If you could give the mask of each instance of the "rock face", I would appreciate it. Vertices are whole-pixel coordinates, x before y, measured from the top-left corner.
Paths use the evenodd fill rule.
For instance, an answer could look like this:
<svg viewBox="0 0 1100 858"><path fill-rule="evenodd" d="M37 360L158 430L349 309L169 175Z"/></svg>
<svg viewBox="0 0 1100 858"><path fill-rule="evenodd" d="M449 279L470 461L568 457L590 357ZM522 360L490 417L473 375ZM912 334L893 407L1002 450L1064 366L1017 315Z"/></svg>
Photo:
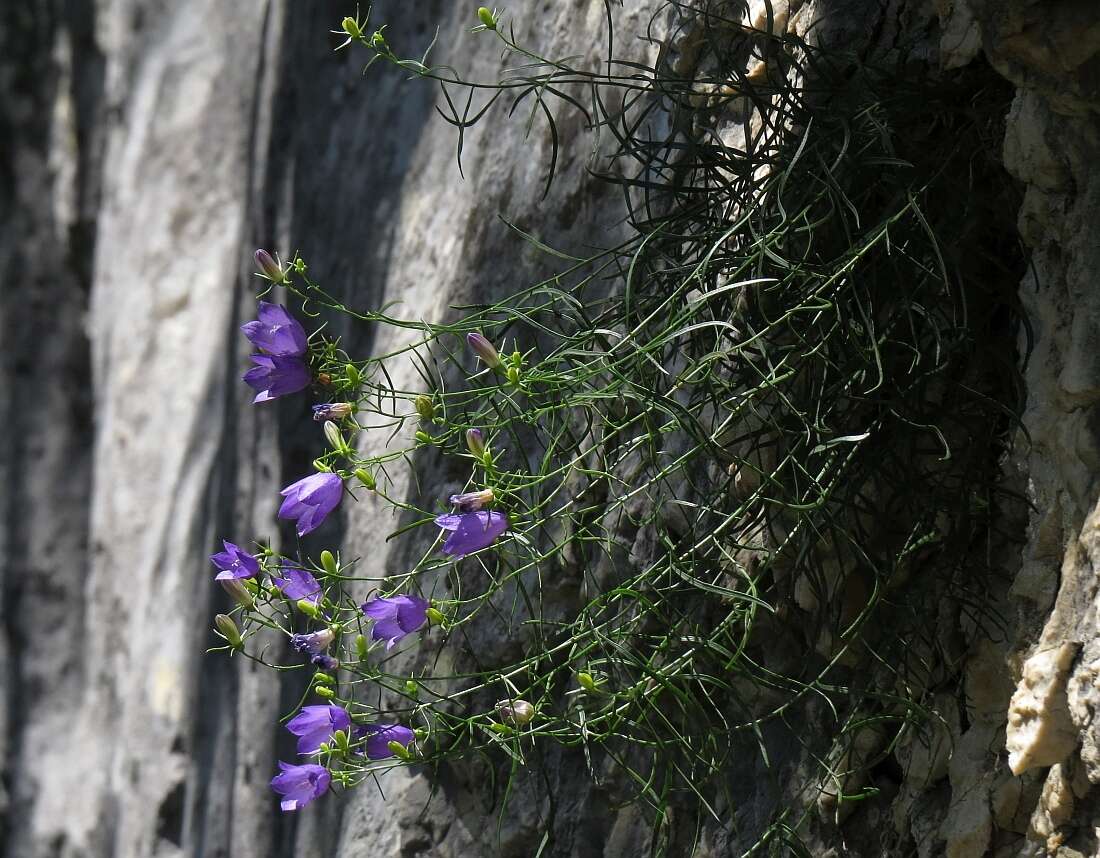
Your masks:
<svg viewBox="0 0 1100 858"><path fill-rule="evenodd" d="M325 32L354 9L335 3L100 0L34 1L0 8L0 210L10 213L0 240L0 412L6 443L0 451L0 540L2 835L3 858L533 855L548 831L547 855L615 857L649 848L639 817L593 786L579 761L563 753L547 761L550 783L532 777L499 821L472 771L457 768L437 782L402 773L296 818L280 817L266 786L285 738L276 723L295 698L245 661L203 655L222 595L212 587L205 558L222 535L279 540L274 517L278 488L308 472L318 432L283 404L253 408L239 378L248 352L236 329L252 308L251 249L300 250L316 278L364 308L399 299L406 315L440 319L451 304L486 298L535 279L546 263L519 250L497 212L562 248L611 239L620 202L585 170L590 144L579 123L564 126L557 181L541 201L550 141L500 114L467 135L459 177L454 132L433 113L439 90L377 68L363 78L361 54L333 54ZM1005 123L1004 164L1025 189L1017 224L1031 264L1019 295L1028 320L1025 434L1008 469L1033 504L1014 582L1001 598L1013 616L1007 633L961 654L965 695L937 701L940 726L929 741L895 750L896 788L837 828L829 854L916 853L958 855L1097 855L1100 675L1100 419L1100 231L1100 10L1093 0L946 0L935 2L781 1L770 16L748 8L750 20L802 35L821 32L882 51L917 33L925 61L949 70L987 62L1017 89ZM598 56L606 42L605 15L612 10L620 33L643 33L663 3L514 3L518 38L551 54ZM462 3L376 3L392 44L424 45L439 26L438 62L455 61L473 76L494 77L502 64L496 48L468 33L473 11ZM369 502L359 504L345 521L344 551L387 570L401 562L373 537L388 526ZM695 855L741 854L725 825L705 829ZM386 350L392 333L356 330L354 348ZM655 61L659 47L623 39L637 57ZM692 832L684 830L669 854L687 856ZM865 753L878 753L879 737L867 734ZM753 818L751 796L737 823Z"/></svg>

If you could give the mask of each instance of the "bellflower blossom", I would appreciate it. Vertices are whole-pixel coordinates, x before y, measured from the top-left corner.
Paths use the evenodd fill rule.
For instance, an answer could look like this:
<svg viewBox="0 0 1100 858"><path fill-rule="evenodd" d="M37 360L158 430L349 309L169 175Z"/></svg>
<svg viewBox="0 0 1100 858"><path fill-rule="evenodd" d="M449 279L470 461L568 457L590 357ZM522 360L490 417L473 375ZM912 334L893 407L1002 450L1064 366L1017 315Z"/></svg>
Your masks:
<svg viewBox="0 0 1100 858"><path fill-rule="evenodd" d="M509 522L506 514L496 511L483 511L465 512L438 516L435 520L436 525L450 532L441 548L443 552L458 559L489 546L507 529Z"/></svg>
<svg viewBox="0 0 1100 858"><path fill-rule="evenodd" d="M311 383L311 375L308 367L302 357L255 354L250 357L256 365L246 372L241 378L258 393L252 402L257 403L268 401L300 391Z"/></svg>
<svg viewBox="0 0 1100 858"><path fill-rule="evenodd" d="M223 539L224 551L210 556L210 561L221 571L215 576L215 580L254 578L260 573L260 561L254 556L243 551L236 545Z"/></svg>
<svg viewBox="0 0 1100 858"><path fill-rule="evenodd" d="M317 764L292 765L279 761L280 773L274 777L270 783L272 789L283 797L280 805L283 812L298 810L322 795L328 788L331 781L331 775L327 769Z"/></svg>
<svg viewBox="0 0 1100 858"><path fill-rule="evenodd" d="M287 724L288 731L299 737L297 747L298 754L308 754L316 752L322 743L330 741L334 732L339 730L350 732L351 719L347 711L341 707L329 704L308 706L303 707L300 713Z"/></svg>
<svg viewBox="0 0 1100 858"><path fill-rule="evenodd" d="M297 534L303 536L317 528L325 518L339 503L342 497L343 487L342 479L335 473L317 473L297 481L280 492L285 498L277 514L280 518L297 520Z"/></svg>
<svg viewBox="0 0 1100 858"><path fill-rule="evenodd" d="M393 597L382 597L369 600L361 606L363 613L375 621L370 634L374 641L387 641L387 650L409 634L421 628L426 622L426 613L430 602L417 597L400 595Z"/></svg>
<svg viewBox="0 0 1100 858"><path fill-rule="evenodd" d="M285 307L260 300L258 307L258 319L241 326L241 330L249 341L261 351L271 356L296 357L303 357L307 350L307 337L300 323L289 314Z"/></svg>
<svg viewBox="0 0 1100 858"><path fill-rule="evenodd" d="M415 734L411 729L399 724L377 723L363 726L358 730L359 735L367 736L365 751L367 757L373 760L379 760L393 757L394 753L389 747L389 742L397 742L406 748L414 740Z"/></svg>
<svg viewBox="0 0 1100 858"><path fill-rule="evenodd" d="M335 658L325 653L319 653L312 656L310 660L312 664L323 670L330 671L337 669L339 666L339 661Z"/></svg>
<svg viewBox="0 0 1100 858"><path fill-rule="evenodd" d="M285 567L279 570L283 573L282 577L272 574L272 581L284 594L288 598L295 601L304 599L316 603L320 601L322 594L320 584L309 571L294 567Z"/></svg>

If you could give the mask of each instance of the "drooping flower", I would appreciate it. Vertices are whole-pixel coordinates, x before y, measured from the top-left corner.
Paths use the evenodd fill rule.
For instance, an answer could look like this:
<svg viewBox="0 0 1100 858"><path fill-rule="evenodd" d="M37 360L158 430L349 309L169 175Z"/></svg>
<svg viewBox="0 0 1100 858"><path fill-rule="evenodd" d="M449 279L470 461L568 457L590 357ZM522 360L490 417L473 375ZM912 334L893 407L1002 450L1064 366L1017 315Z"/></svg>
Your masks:
<svg viewBox="0 0 1100 858"><path fill-rule="evenodd" d="M310 660L312 664L324 670L336 670L339 666L339 661L335 658L325 653L319 653L312 656Z"/></svg>
<svg viewBox="0 0 1100 858"><path fill-rule="evenodd" d="M349 731L351 724L350 714L341 707L330 704L322 705L305 706L298 715L287 724L288 731L299 737L297 748L298 754L308 754L316 752L322 743L330 741L334 732L338 730Z"/></svg>
<svg viewBox="0 0 1100 858"><path fill-rule="evenodd" d="M291 634L291 644L297 652L307 652L313 655L319 654L328 648L336 637L334 633L329 627L309 634Z"/></svg>
<svg viewBox="0 0 1100 858"><path fill-rule="evenodd" d="M271 356L298 357L305 355L307 348L307 337L300 323L281 305L260 301L258 307L258 318L241 326L241 330L249 341L261 351Z"/></svg>
<svg viewBox="0 0 1100 858"><path fill-rule="evenodd" d="M450 532L442 547L443 552L458 559L489 546L507 529L509 522L506 514L496 511L483 511L479 511L440 515L435 520L436 525Z"/></svg>
<svg viewBox="0 0 1100 858"><path fill-rule="evenodd" d="M342 479L335 473L316 473L300 480L283 489L281 493L285 498L278 512L280 518L297 520L297 532L300 537L318 528L325 518L339 503L342 497L343 485Z"/></svg>
<svg viewBox="0 0 1100 858"><path fill-rule="evenodd" d="M260 573L260 564L258 558L242 550L236 545L223 539L224 551L210 556L211 561L219 571L214 580L254 578Z"/></svg>
<svg viewBox="0 0 1100 858"><path fill-rule="evenodd" d="M347 417L353 412L353 407L350 403L344 402L328 403L312 406L313 414L313 420L319 422L326 420L339 420Z"/></svg>
<svg viewBox="0 0 1100 858"><path fill-rule="evenodd" d="M493 345L484 335L479 332L472 332L467 335L467 342L472 351L490 368L496 368L502 365L501 359L497 350Z"/></svg>
<svg viewBox="0 0 1100 858"><path fill-rule="evenodd" d="M393 741L406 748L415 738L415 734L411 729L399 724L378 723L363 726L359 731L360 735L367 735L365 751L367 757L373 760L387 759L394 756L394 751L388 746Z"/></svg>
<svg viewBox="0 0 1100 858"><path fill-rule="evenodd" d="M255 354L250 357L256 365L246 372L242 379L258 393L252 402L257 403L268 401L300 391L310 384L311 378L309 368L301 357Z"/></svg>
<svg viewBox="0 0 1100 858"><path fill-rule="evenodd" d="M284 567L280 570L283 576L272 575L272 581L284 594L288 598L294 601L305 600L316 603L320 601L322 594L321 586L314 576L306 570L294 567Z"/></svg>
<svg viewBox="0 0 1100 858"><path fill-rule="evenodd" d="M476 511L491 503L494 499L494 493L492 489L488 488L483 490L453 495L448 499L450 503L459 507L460 511L465 512Z"/></svg>
<svg viewBox="0 0 1100 858"><path fill-rule="evenodd" d="M387 649L391 648L405 636L421 628L426 622L426 613L430 602L414 596L399 595L394 597L381 597L372 599L361 606L363 613L375 621L370 634L374 641L387 641Z"/></svg>
<svg viewBox="0 0 1100 858"><path fill-rule="evenodd" d="M322 795L328 788L331 781L331 776L328 770L322 766L314 764L292 765L279 761L280 773L273 778L270 785L272 789L283 797L280 806L283 812L298 810Z"/></svg>

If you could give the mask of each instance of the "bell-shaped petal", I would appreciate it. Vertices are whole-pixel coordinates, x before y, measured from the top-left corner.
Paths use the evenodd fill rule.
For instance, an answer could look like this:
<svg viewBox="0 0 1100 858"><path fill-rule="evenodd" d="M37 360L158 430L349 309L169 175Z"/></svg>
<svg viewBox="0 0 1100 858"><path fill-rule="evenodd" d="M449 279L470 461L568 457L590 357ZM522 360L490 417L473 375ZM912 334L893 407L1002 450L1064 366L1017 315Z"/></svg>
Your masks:
<svg viewBox="0 0 1100 858"><path fill-rule="evenodd" d="M258 349L268 355L290 357L302 357L307 352L307 337L300 323L281 305L260 301L258 309L258 319L242 325L241 330L249 341Z"/></svg>
<svg viewBox="0 0 1100 858"><path fill-rule="evenodd" d="M316 764L292 765L279 761L280 773L273 778L270 784L272 789L283 797L280 804L282 810L286 812L298 810L325 793L331 783L331 775L327 769Z"/></svg>
<svg viewBox="0 0 1100 858"><path fill-rule="evenodd" d="M441 515L434 520L439 527L450 532L442 548L443 552L458 559L487 547L506 531L509 523L506 515L500 511L478 511Z"/></svg>
<svg viewBox="0 0 1100 858"><path fill-rule="evenodd" d="M351 724L350 714L341 707L330 704L303 707L300 713L287 724L288 731L299 737L297 747L298 754L308 754L316 752L322 743L330 741L334 732L338 730L349 731Z"/></svg>
<svg viewBox="0 0 1100 858"><path fill-rule="evenodd" d="M311 375L308 367L302 357L255 354L250 357L256 365L246 372L242 378L251 387L258 392L253 401L257 403L268 401L300 391L311 383Z"/></svg>
<svg viewBox="0 0 1100 858"><path fill-rule="evenodd" d="M277 513L280 518L297 520L297 534L303 536L320 526L324 519L339 503L342 497L343 487L342 479L335 473L316 473L292 484L281 491L285 499Z"/></svg>
<svg viewBox="0 0 1100 858"><path fill-rule="evenodd" d="M426 600L412 596L401 595L393 597L382 597L369 600L361 606L363 613L375 621L370 634L374 641L386 641L388 650L407 635L420 629L427 622L426 613L430 603Z"/></svg>
<svg viewBox="0 0 1100 858"><path fill-rule="evenodd" d="M242 550L236 545L223 539L224 551L215 554L210 557L211 561L219 571L214 580L254 578L260 573L260 564L258 558Z"/></svg>

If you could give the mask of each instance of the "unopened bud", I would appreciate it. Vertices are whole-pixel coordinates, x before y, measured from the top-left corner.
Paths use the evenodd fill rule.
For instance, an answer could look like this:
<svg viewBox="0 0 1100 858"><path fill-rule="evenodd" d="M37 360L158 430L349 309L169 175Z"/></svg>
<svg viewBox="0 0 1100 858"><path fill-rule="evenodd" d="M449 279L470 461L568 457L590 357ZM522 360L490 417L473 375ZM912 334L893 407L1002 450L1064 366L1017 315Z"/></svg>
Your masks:
<svg viewBox="0 0 1100 858"><path fill-rule="evenodd" d="M285 273L269 252L263 249L257 249L254 254L254 259L261 272L275 283L282 283L285 279Z"/></svg>
<svg viewBox="0 0 1100 858"><path fill-rule="evenodd" d="M591 674L586 672L579 672L577 675L577 681L584 689L590 692L594 692L598 690L598 686L597 682Z"/></svg>
<svg viewBox="0 0 1100 858"><path fill-rule="evenodd" d="M486 29L493 30L497 29L497 22L495 17L491 11L486 7L478 7L477 14L481 23Z"/></svg>
<svg viewBox="0 0 1100 858"><path fill-rule="evenodd" d="M490 368L496 368L501 366L501 360L498 351L493 345L485 336L478 332L472 332L467 335L467 342L472 351Z"/></svg>
<svg viewBox="0 0 1100 858"><path fill-rule="evenodd" d="M318 618L320 615L320 610L315 603L307 599L299 599L296 603L298 610L307 615L314 618Z"/></svg>
<svg viewBox="0 0 1100 858"><path fill-rule="evenodd" d="M357 367L353 364L348 363L345 367L345 375L350 384L354 387L359 387L361 380L361 375Z"/></svg>
<svg viewBox="0 0 1100 858"><path fill-rule="evenodd" d="M340 729L342 730L336 730L332 735L333 744L342 752L346 753L349 747L347 731Z"/></svg>
<svg viewBox="0 0 1100 858"><path fill-rule="evenodd" d="M389 49L385 39L381 31L376 31L371 38L371 47L380 52L388 52Z"/></svg>
<svg viewBox="0 0 1100 858"><path fill-rule="evenodd" d="M399 742L395 741L390 741L387 745L388 749L392 752L394 756L406 761L410 760L413 757L406 747Z"/></svg>
<svg viewBox="0 0 1100 858"><path fill-rule="evenodd" d="M330 685L334 682L334 678L328 674L323 672L319 672L314 675L313 680L316 685Z"/></svg>
<svg viewBox="0 0 1100 858"><path fill-rule="evenodd" d="M350 416L353 410L353 406L349 403L345 402L338 402L312 406L314 421L331 420L340 420Z"/></svg>
<svg viewBox="0 0 1100 858"><path fill-rule="evenodd" d="M414 680L408 680L405 684L405 691L408 696L416 697L419 692L419 686Z"/></svg>
<svg viewBox="0 0 1100 858"><path fill-rule="evenodd" d="M331 471L331 467L322 459L319 458L312 461L312 465L315 471L319 473L327 473Z"/></svg>
<svg viewBox="0 0 1100 858"><path fill-rule="evenodd" d="M376 487L376 481L372 474L365 469L360 468L355 471L354 474L366 489L373 491Z"/></svg>
<svg viewBox="0 0 1100 858"><path fill-rule="evenodd" d="M247 609L254 607L254 601L253 597L246 586L240 579L231 578L229 579L220 579L218 582L229 596L240 606Z"/></svg>
<svg viewBox="0 0 1100 858"><path fill-rule="evenodd" d="M339 573L339 566L336 559L332 553L328 549L321 551L320 558L321 565L327 574L335 576Z"/></svg>
<svg viewBox="0 0 1100 858"><path fill-rule="evenodd" d="M497 723L490 723L489 728L494 732L501 735L508 735L512 733L512 728L504 724Z"/></svg>
<svg viewBox="0 0 1100 858"><path fill-rule="evenodd" d="M317 382L324 386L330 386L332 383L332 378L330 374L326 372L320 372L317 376Z"/></svg>
<svg viewBox="0 0 1100 858"><path fill-rule="evenodd" d="M368 654L368 643L366 637L361 634L357 634L355 640L355 644L357 656L360 661L365 660Z"/></svg>
<svg viewBox="0 0 1100 858"><path fill-rule="evenodd" d="M414 402L415 409L420 417L426 420L433 419L435 412L435 408L431 398L426 395L422 394L417 396Z"/></svg>
<svg viewBox="0 0 1100 858"><path fill-rule="evenodd" d="M323 430L326 438L330 446L335 450L341 453L347 449L346 444L337 425L332 420L326 420L323 426Z"/></svg>
<svg viewBox="0 0 1100 858"><path fill-rule="evenodd" d="M214 625L216 630L220 633L233 648L238 648L242 646L242 640L239 629L233 619L227 615L223 614L217 614L214 618Z"/></svg>
<svg viewBox="0 0 1100 858"><path fill-rule="evenodd" d="M440 611L433 607L426 608L425 614L429 622L434 625L443 625L446 621L446 617Z"/></svg>
<svg viewBox="0 0 1100 858"><path fill-rule="evenodd" d="M432 436L426 432L419 430L415 434L416 441L422 444L430 444L432 441Z"/></svg>
<svg viewBox="0 0 1100 858"><path fill-rule="evenodd" d="M342 28L352 39L358 39L362 37L362 32L356 20L351 17L345 17L341 23Z"/></svg>
<svg viewBox="0 0 1100 858"><path fill-rule="evenodd" d="M523 726L531 722L535 716L535 710L532 704L521 699L499 701L496 705L496 710L503 721Z"/></svg>
<svg viewBox="0 0 1100 858"><path fill-rule="evenodd" d="M316 695L326 699L331 699L335 696L335 692L331 689L325 686L315 686L313 690Z"/></svg>
<svg viewBox="0 0 1100 858"><path fill-rule="evenodd" d="M520 380L520 370L514 366L510 366L507 370L507 377L509 382L513 385L518 385Z"/></svg>
<svg viewBox="0 0 1100 858"><path fill-rule="evenodd" d="M473 428L467 430L465 435L468 448L473 455L480 458L485 454L485 446L483 433L479 429Z"/></svg>

